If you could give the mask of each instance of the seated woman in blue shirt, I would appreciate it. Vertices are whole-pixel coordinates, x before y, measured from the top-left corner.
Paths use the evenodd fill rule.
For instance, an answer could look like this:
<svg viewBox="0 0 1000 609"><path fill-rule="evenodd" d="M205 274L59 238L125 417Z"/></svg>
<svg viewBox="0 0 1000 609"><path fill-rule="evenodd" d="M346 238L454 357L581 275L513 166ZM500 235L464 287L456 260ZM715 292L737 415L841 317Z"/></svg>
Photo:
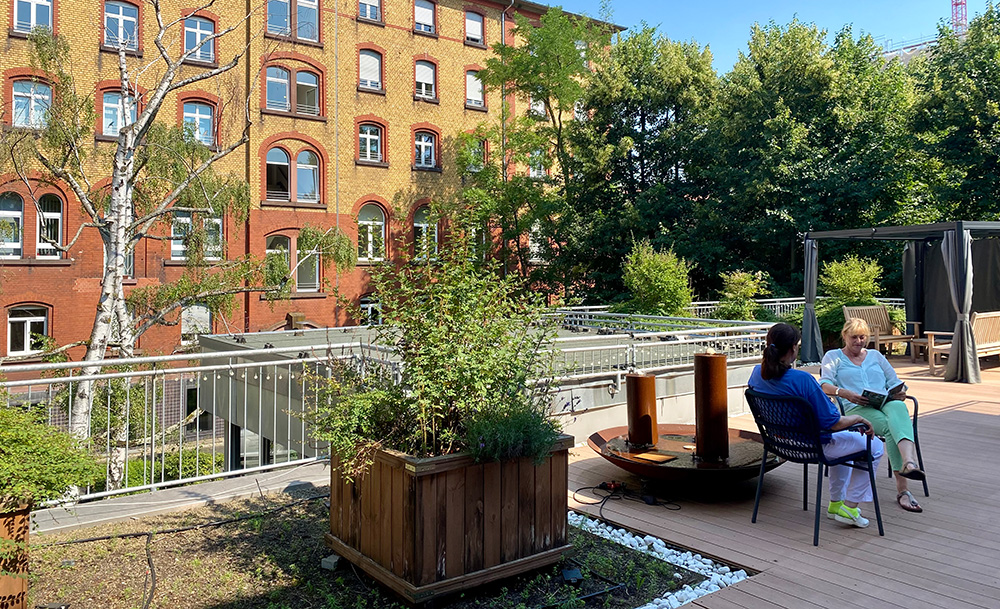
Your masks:
<svg viewBox="0 0 1000 609"><path fill-rule="evenodd" d="M905 386L886 400L881 409L869 406L868 399L862 395L866 389L882 393L901 385L895 371L883 355L876 350L865 349L871 332L865 320L853 318L847 320L841 333L845 347L827 352L823 358L820 382L825 393L839 401L845 412L859 415L871 421L877 435L885 438L891 469L896 473L897 503L906 511L921 512L922 508L908 489L907 479L924 480L925 474L918 466L911 418L905 404Z"/></svg>
<svg viewBox="0 0 1000 609"><path fill-rule="evenodd" d="M768 331L762 363L755 367L748 382L749 387L758 392L771 395L793 395L803 398L814 407L821 429L829 430L823 434L823 452L830 459L866 450L866 435L845 429L859 423L866 426L865 434L871 436L874 430L869 422L857 414L841 415L839 409L831 402L813 376L805 371L794 369L793 365L798 356L800 335L797 329L787 324L776 324ZM830 467L829 481L831 498L827 516L840 522L862 528L868 526L868 520L860 514L859 502L872 502L872 492L868 472L845 465ZM876 437L872 437L873 466L877 467L884 450L882 442Z"/></svg>

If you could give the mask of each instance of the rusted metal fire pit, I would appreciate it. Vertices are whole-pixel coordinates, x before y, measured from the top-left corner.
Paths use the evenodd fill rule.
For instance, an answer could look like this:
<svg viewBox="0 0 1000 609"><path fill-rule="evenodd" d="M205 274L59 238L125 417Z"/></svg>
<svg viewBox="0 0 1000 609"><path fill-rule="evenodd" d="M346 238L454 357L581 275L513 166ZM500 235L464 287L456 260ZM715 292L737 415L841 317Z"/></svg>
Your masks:
<svg viewBox="0 0 1000 609"><path fill-rule="evenodd" d="M618 467L646 479L681 483L691 488L715 487L752 478L759 474L763 449L759 433L728 428L727 379L726 359L724 355L698 354L695 358L695 403L696 425L658 425L656 419L655 377L629 374L626 378L628 425L606 429L591 435L587 442L593 450ZM770 454L765 469L770 470L784 462Z"/></svg>

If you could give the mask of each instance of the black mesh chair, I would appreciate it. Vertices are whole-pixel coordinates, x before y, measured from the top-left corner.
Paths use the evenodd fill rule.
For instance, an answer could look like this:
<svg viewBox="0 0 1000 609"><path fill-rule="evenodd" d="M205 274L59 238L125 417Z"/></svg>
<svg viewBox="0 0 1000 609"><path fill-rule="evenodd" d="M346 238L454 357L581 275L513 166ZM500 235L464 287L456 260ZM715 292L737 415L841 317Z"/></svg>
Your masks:
<svg viewBox="0 0 1000 609"><path fill-rule="evenodd" d="M813 545L818 546L822 498L824 466L846 465L868 471L873 495L873 501L880 535L885 536L875 483L875 474L871 453L871 440L869 436L866 450L834 459L827 459L822 450L821 431L814 409L806 400L795 396L775 396L762 394L750 389L744 392L764 442L762 464L758 479L752 522L756 522L768 453L773 453L789 461L803 464L803 510L808 510L808 465L817 464L816 510Z"/></svg>

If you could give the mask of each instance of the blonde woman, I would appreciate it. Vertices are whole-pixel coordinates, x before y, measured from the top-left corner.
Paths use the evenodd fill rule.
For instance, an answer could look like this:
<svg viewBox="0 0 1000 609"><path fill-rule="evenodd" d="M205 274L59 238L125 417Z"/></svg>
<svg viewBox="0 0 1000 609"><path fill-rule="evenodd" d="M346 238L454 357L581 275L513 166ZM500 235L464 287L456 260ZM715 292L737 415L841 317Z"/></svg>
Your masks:
<svg viewBox="0 0 1000 609"><path fill-rule="evenodd" d="M858 414L872 423L876 434L884 438L892 470L894 471L897 490L897 504L908 512L923 512L922 508L908 488L908 480L924 480L925 474L918 466L911 418L904 402L906 389L885 357L876 350L867 350L870 330L865 320L854 318L846 320L841 333L844 347L826 352L822 362L820 383L825 394L838 400L845 413ZM880 408L870 405L868 398L862 394L866 390L881 393L895 390Z"/></svg>

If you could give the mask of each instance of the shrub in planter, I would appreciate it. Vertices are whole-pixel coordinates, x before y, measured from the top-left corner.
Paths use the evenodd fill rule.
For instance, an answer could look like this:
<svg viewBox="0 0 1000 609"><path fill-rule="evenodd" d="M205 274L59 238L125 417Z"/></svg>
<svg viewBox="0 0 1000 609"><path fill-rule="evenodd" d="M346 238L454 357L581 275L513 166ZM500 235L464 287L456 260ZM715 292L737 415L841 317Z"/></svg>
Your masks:
<svg viewBox="0 0 1000 609"><path fill-rule="evenodd" d="M753 299L768 293L768 278L765 272L734 271L722 274L723 287L718 308L713 316L718 319L735 320L764 320L766 311Z"/></svg>
<svg viewBox="0 0 1000 609"><path fill-rule="evenodd" d="M331 481L331 532L326 541L334 549L413 602L556 561L566 545L566 438L547 414L549 387L532 380L548 376L551 356L545 346L552 333L538 297L472 254L472 244L457 229L434 259L377 267L372 274L383 323L375 329L379 345L392 347L394 365L363 357L364 376L351 365L331 364L328 377L313 378L315 410L306 415L314 437L330 443L335 472ZM490 534L505 529L504 546Z"/></svg>
<svg viewBox="0 0 1000 609"><path fill-rule="evenodd" d="M34 504L63 498L71 487L91 484L103 474L103 467L90 455L78 446L75 439L47 424L42 413L16 407L0 406L0 606L18 608L26 606L28 529L30 507Z"/></svg>

